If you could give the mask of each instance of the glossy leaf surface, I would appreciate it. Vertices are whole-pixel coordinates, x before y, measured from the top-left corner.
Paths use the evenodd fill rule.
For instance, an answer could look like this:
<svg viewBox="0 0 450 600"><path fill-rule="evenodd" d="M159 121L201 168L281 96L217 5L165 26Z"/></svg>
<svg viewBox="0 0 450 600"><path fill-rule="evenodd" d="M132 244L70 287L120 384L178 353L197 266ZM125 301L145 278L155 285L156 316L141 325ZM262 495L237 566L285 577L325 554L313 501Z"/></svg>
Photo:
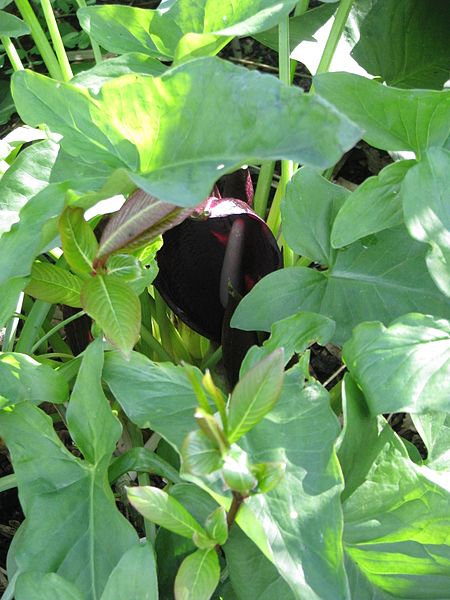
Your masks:
<svg viewBox="0 0 450 600"><path fill-rule="evenodd" d="M419 153L432 146L447 146L449 142L450 125L447 117L450 105L450 91L418 90L404 90L385 86L375 81L371 81L363 77L347 73L326 73L315 77L314 84L318 94L333 104L364 130L364 139L373 146L387 150L405 150Z"/></svg>
<svg viewBox="0 0 450 600"><path fill-rule="evenodd" d="M431 247L426 258L428 268L436 284L449 297L450 295L450 154L448 150L434 148L428 151L421 162L414 167L406 176L401 189L405 222L411 235L416 239L422 242L427 242Z"/></svg>
<svg viewBox="0 0 450 600"><path fill-rule="evenodd" d="M416 161L408 160L403 160L387 166L377 175L366 179L355 191L348 195L347 199L334 220L331 237L331 243L334 248L340 248L371 234L399 225L403 222L402 206L400 192L405 176L414 165Z"/></svg>
<svg viewBox="0 0 450 600"><path fill-rule="evenodd" d="M141 309L138 297L134 291L116 276L107 276L97 275L90 278L83 286L81 294L82 306L86 311L96 322L103 331L108 340L126 356L130 354L139 337L141 318Z"/></svg>
<svg viewBox="0 0 450 600"><path fill-rule="evenodd" d="M81 593L88 598L99 597L112 570L125 552L138 541L136 532L116 508L114 496L107 482L107 470L112 452L120 435L120 424L113 415L101 388L100 378L103 359L102 345L97 342L90 346L86 352L69 406L68 420L70 433L76 440L85 460L73 456L65 447L54 430L51 418L36 407L26 402L16 405L11 412L0 412L0 432L7 444L14 462L21 502L26 518L15 547L15 563L19 573L36 570L40 572L56 572L80 589ZM51 514L56 523L64 523L64 537L58 527L49 528L47 519L43 519L42 514Z"/></svg>
<svg viewBox="0 0 450 600"><path fill-rule="evenodd" d="M42 262L37 262L33 264L31 272L31 278L25 290L26 293L41 300L54 304L59 303L74 307L81 307L81 301L80 294L83 281L78 277L67 270L51 264Z"/></svg>
<svg viewBox="0 0 450 600"><path fill-rule="evenodd" d="M27 401L37 405L46 402L60 404L66 401L68 396L68 385L62 376L48 366L38 362L26 354L16 353L0 353L0 403L1 407Z"/></svg>
<svg viewBox="0 0 450 600"><path fill-rule="evenodd" d="M219 560L215 549L205 550L198 549L192 554L185 558L177 574L175 581L175 600L209 600L211 597L219 582L220 572Z"/></svg>
<svg viewBox="0 0 450 600"><path fill-rule="evenodd" d="M234 314L231 325L242 329L269 331L273 323L301 311L318 312L336 321L336 330L332 340L340 345L349 338L352 330L358 323L369 320L379 320L386 324L408 312L422 312L445 318L450 318L450 303L437 288L428 273L424 262L425 246L412 240L403 228L394 228L382 232L363 242L357 242L337 253L334 265L326 272L300 267L284 269L267 276L242 300Z"/></svg>
<svg viewBox="0 0 450 600"><path fill-rule="evenodd" d="M106 164L112 169L125 168L138 186L162 200L190 207L206 197L220 174L256 159L288 158L322 168L334 164L345 150L351 147L360 135L360 130L318 98L307 96L298 89L285 87L274 78L240 68L215 58L204 58L190 62L168 71L158 79L129 75L106 83L95 97L73 85L56 82L35 73L27 72L15 73L13 91L19 113L26 122L38 124L44 122L54 131L63 135L62 146L72 155ZM252 131L250 124L254 121L258 114L258 134L242 137L241 130ZM237 101L244 87L246 91L245 105ZM73 106L72 118L67 120L66 104ZM112 111L118 116L112 123L109 117ZM266 110L259 111L262 96Z"/></svg>
<svg viewBox="0 0 450 600"><path fill-rule="evenodd" d="M406 412L419 413L431 411L449 412L450 374L450 322L419 314L408 314L395 321L387 328L380 323L363 323L355 329L352 337L344 346L343 355L348 368L363 391L373 415L391 412Z"/></svg>

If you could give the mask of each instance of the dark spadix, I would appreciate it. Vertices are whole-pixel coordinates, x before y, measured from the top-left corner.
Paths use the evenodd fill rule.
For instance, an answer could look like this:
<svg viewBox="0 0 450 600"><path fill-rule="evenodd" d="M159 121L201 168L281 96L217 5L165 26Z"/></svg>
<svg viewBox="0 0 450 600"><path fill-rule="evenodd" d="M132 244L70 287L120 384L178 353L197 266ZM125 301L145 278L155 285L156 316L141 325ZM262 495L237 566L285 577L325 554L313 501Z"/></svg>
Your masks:
<svg viewBox="0 0 450 600"><path fill-rule="evenodd" d="M222 343L225 367L231 386L237 381L241 362L248 348L257 342L256 332L246 332L230 328L229 321L240 299L264 276L282 266L281 254L276 241L267 225L250 207L253 194L250 176L241 170L220 180L222 194L216 185L213 195L195 209L193 214L180 224L165 232L163 236L164 243L157 255L159 274L154 284L174 313L194 330L217 343Z"/></svg>

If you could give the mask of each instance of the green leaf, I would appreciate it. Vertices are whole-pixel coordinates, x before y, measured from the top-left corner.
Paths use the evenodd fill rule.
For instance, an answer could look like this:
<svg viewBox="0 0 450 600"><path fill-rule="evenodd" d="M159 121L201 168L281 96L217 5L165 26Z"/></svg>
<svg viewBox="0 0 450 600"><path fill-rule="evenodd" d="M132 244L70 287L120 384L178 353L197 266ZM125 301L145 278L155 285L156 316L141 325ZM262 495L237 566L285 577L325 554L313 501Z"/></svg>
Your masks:
<svg viewBox="0 0 450 600"><path fill-rule="evenodd" d="M250 467L252 472L257 479L258 483L258 490L264 493L268 493L277 486L285 475L286 465L282 462L267 462L263 463L254 464Z"/></svg>
<svg viewBox="0 0 450 600"><path fill-rule="evenodd" d="M183 463L183 469L185 472L200 476L208 474L218 470L222 467L223 461L221 454L215 441L209 437L206 433L201 430L196 430L189 433L184 442L181 448L181 455Z"/></svg>
<svg viewBox="0 0 450 600"><path fill-rule="evenodd" d="M148 486L134 487L128 488L127 495L130 502L146 519L175 533L184 537L191 539L195 532L202 537L207 537L206 532L203 528L191 515L180 502L159 488Z"/></svg>
<svg viewBox="0 0 450 600"><path fill-rule="evenodd" d="M285 600L293 600L295 596L286 582L281 576L275 567L249 538L237 527L232 527L227 544L223 548L227 560L227 564L233 589L239 590L239 600L271 600L278 598Z"/></svg>
<svg viewBox="0 0 450 600"><path fill-rule="evenodd" d="M238 445L233 445L225 457L221 473L226 484L233 492L237 492L246 498L256 487L259 482L252 473L247 453L242 450Z"/></svg>
<svg viewBox="0 0 450 600"><path fill-rule="evenodd" d="M219 582L220 574L220 567L217 554L214 549L208 550L198 550L185 558L177 574L175 581L175 600L209 600L213 594Z"/></svg>
<svg viewBox="0 0 450 600"><path fill-rule="evenodd" d="M9 231L12 225L19 220L19 212L32 196L37 194L48 186L52 168L58 156L59 146L49 139L29 147L20 153L6 173L0 180L0 234Z"/></svg>
<svg viewBox="0 0 450 600"><path fill-rule="evenodd" d="M149 10L128 6L112 5L80 8L77 12L78 19L83 30L105 49L116 54L122 54L130 52L141 53L157 57L165 56L157 48L149 32L151 27L155 12Z"/></svg>
<svg viewBox="0 0 450 600"><path fill-rule="evenodd" d="M413 423L425 444L428 452L427 456L426 465L431 468L437 470L444 470L448 472L450 465L450 414L443 412L431 412L419 415L415 414L411 415Z"/></svg>
<svg viewBox="0 0 450 600"><path fill-rule="evenodd" d="M375 2L361 26L359 42L355 46L352 53L357 62L373 75L380 77L389 85L405 88L430 88L441 89L447 80L450 67L450 56L447 25L450 18L449 3L445 0L438 0L433 3L433 10L429 10L427 3L413 0L398 0L394 2Z"/></svg>
<svg viewBox="0 0 450 600"><path fill-rule="evenodd" d="M312 9L301 15L295 16L289 18L289 27L290 49L292 51L303 41L313 41L315 32L323 26L330 18L336 10L336 6L332 4L324 4ZM278 44L279 40L278 27L272 28L251 36L261 43L278 52Z"/></svg>
<svg viewBox="0 0 450 600"><path fill-rule="evenodd" d="M108 275L113 275L121 278L126 281L132 281L137 279L143 275L143 269L136 257L128 254L117 254L112 256L111 256L106 265L107 269Z"/></svg>
<svg viewBox="0 0 450 600"><path fill-rule="evenodd" d="M103 331L107 339L125 355L129 356L139 337L141 322L141 309L138 296L130 287L119 278L112 275L104 276L98 274L83 284L81 295L82 306L86 311L96 322Z"/></svg>
<svg viewBox="0 0 450 600"><path fill-rule="evenodd" d="M37 262L33 264L31 272L31 278L25 290L27 294L44 301L53 304L59 303L74 307L81 307L80 293L83 282L80 278L74 275L67 270L51 264L42 262Z"/></svg>
<svg viewBox="0 0 450 600"><path fill-rule="evenodd" d="M77 12L82 27L102 46L109 51L114 53L133 52L145 52L151 55L174 56L178 59L207 54L215 54L234 36L244 36L273 27L295 7L295 0L289 0L281 4L274 0L241 0L238 5L229 0L219 4L201 0L193 4L190 0L179 0L153 11L124 6L100 6L83 8Z"/></svg>
<svg viewBox="0 0 450 600"><path fill-rule="evenodd" d="M39 363L29 356L18 353L0 353L0 408L26 401L38 405L44 402L60 404L68 400L68 386L62 375L55 371L47 365Z"/></svg>
<svg viewBox="0 0 450 600"><path fill-rule="evenodd" d="M8 320L13 314L16 309L20 293L27 286L28 278L17 277L9 280L3 283L0 283L0 327L4 326Z"/></svg>
<svg viewBox="0 0 450 600"><path fill-rule="evenodd" d="M130 196L119 210L109 220L102 234L96 258L96 263L100 259L108 256L112 253L122 249L131 250L146 246L167 230L182 222L193 211L189 209L181 209L174 205L162 202L141 190L137 190Z"/></svg>
<svg viewBox="0 0 450 600"><path fill-rule="evenodd" d="M62 135L61 145L82 162L89 156L90 161L106 165L111 169L125 168L136 185L163 201L185 206L193 206L205 198L220 175L248 162L286 158L321 168L333 165L358 139L360 130L316 96L305 95L299 88L285 86L273 77L246 70L216 58L201 58L169 70L158 79L129 74L106 83L98 95L92 96L85 90L67 83L56 82L36 73L21 71L13 76L13 93L19 113L26 122L38 124L44 122L54 131ZM237 101L244 88L246 92L246 104ZM260 98L265 97L265 111L260 112ZM69 120L67 110L68 104L73 107ZM258 129L252 127L258 114ZM110 118L111 112L117 115L113 123ZM243 137L242 130L250 133Z"/></svg>
<svg viewBox="0 0 450 600"><path fill-rule="evenodd" d="M406 174L416 163L412 160L401 160L386 167L376 176L370 177L363 182L354 192L350 194L334 220L331 237L331 243L334 248L340 248L371 234L399 225L403 222L402 206L399 193Z"/></svg>
<svg viewBox="0 0 450 600"><path fill-rule="evenodd" d="M84 211L80 208L72 208L68 207L63 212L58 222L58 226L62 242L65 259L74 272L82 274L90 274L93 268L92 266L94 257L97 251L98 244L93 231L84 218Z"/></svg>
<svg viewBox="0 0 450 600"><path fill-rule="evenodd" d="M431 247L426 258L428 269L436 284L446 296L450 296L450 175L450 152L443 149L433 148L426 153L423 158L406 176L401 188L401 194L406 225L412 237L420 241L429 243Z"/></svg>
<svg viewBox="0 0 450 600"><path fill-rule="evenodd" d="M19 576L16 582L15 589L15 596L16 600L85 600L79 589L66 579L55 573L40 573L35 571L25 573Z"/></svg>
<svg viewBox="0 0 450 600"><path fill-rule="evenodd" d="M258 330L269 331L272 324L301 310L316 312L332 318L336 323L336 330L332 339L334 343L341 344L349 338L352 330L358 323L369 320L378 320L386 324L408 312L420 312L433 314L437 317L450 318L450 303L438 290L427 271L424 262L425 247L411 239L404 228L394 228L382 232L337 252L335 264L326 273L303 267L294 267L280 270L265 277L241 301L232 318L231 326L246 330Z"/></svg>
<svg viewBox="0 0 450 600"><path fill-rule="evenodd" d="M216 543L221 545L225 544L228 538L228 533L227 514L224 507L219 506L216 510L209 514L205 522L205 529L209 537L215 541Z"/></svg>
<svg viewBox="0 0 450 600"><path fill-rule="evenodd" d="M5 36L13 38L29 34L30 30L27 24L23 21L14 15L1 10L0 11L0 36Z"/></svg>
<svg viewBox="0 0 450 600"><path fill-rule="evenodd" d="M149 76L159 76L167 70L166 66L156 59L140 53L134 52L104 60L100 63L88 69L77 74L71 79L71 83L82 86L89 89L93 93L98 93L104 83L115 78L132 73ZM123 8L117 6L114 8Z"/></svg>
<svg viewBox="0 0 450 600"><path fill-rule="evenodd" d="M266 357L249 370L238 382L234 389L229 402L228 423L227 437L230 443L235 442L260 422L276 403L280 395L283 382L284 370L284 349L279 348Z"/></svg>
<svg viewBox="0 0 450 600"><path fill-rule="evenodd" d="M348 451L353 448L353 464L358 465L365 464L365 474L360 471L361 483L343 503L345 525L343 539L352 598L444 598L450 583L450 547L448 543L450 528L448 513L450 494L448 476L418 465L411 461L403 444L382 417L374 418L361 411L361 396L355 385L346 389L346 419L351 426L346 435L350 436L356 431L366 432L365 436L349 439L347 445L347 462L349 458Z"/></svg>
<svg viewBox="0 0 450 600"><path fill-rule="evenodd" d="M111 455L115 448L112 441L119 438L122 430L120 422L112 413L111 408L102 388L101 379L103 364L103 346L101 340L97 339L87 348L72 392L71 399L66 414L67 423L73 439L85 458L92 464L98 464L102 457ZM96 418L94 423L85 418L86 413L92 410L92 396L96 397ZM101 428L97 427L98 423L102 424Z"/></svg>
<svg viewBox="0 0 450 600"><path fill-rule="evenodd" d="M15 107L10 91L10 84L9 80L0 80L0 125L8 122L11 116L15 111Z"/></svg>
<svg viewBox="0 0 450 600"><path fill-rule="evenodd" d="M439 320L429 315L411 314L399 318L386 328L380 323L362 323L354 330L352 338L344 345L343 356L349 370L363 391L372 415L392 412L404 412L421 413L431 411L450 412L448 383L450 379L450 322L443 319Z"/></svg>
<svg viewBox="0 0 450 600"><path fill-rule="evenodd" d="M242 439L241 444L252 462L284 462L286 466L285 476L269 494L259 494L246 500L246 506L258 516L258 520L263 523L273 561L279 572L288 583L295 599L318 598L325 600L348 599L347 585L342 561L343 556L341 538L343 525L340 501L342 486L341 472L335 455L334 446L340 427L330 406L327 391L316 383L305 386L301 369L295 368L287 372L280 400L262 422ZM237 519L239 526L250 535L247 516L239 512Z"/></svg>
<svg viewBox="0 0 450 600"><path fill-rule="evenodd" d="M335 329L335 323L330 319L326 317L315 313L305 312L299 312L273 324L271 328L271 336L264 342L262 347L253 346L247 353L241 367L241 375L247 372L249 368L278 348L283 347L284 351L284 361L286 365L295 353L300 354L304 352L306 348L316 342L323 346L331 340Z"/></svg>
<svg viewBox="0 0 450 600"><path fill-rule="evenodd" d="M126 551L138 543L137 533L116 507L115 499L107 482L107 469L120 434L120 425L114 416L102 391L100 382L102 346L97 342L89 346L84 355L82 365L68 409L69 432L79 445L81 451L86 453L86 461L73 456L65 447L54 430L51 418L35 406L26 402L18 404L8 411L0 411L0 432L11 454L19 489L21 503L26 519L14 548L14 559L19 573L30 571L55 572L79 588L84 597L99 597L112 570ZM42 516L50 514L53 523L64 524L64 536L59 527L49 527L49 519Z"/></svg>
<svg viewBox="0 0 450 600"><path fill-rule="evenodd" d="M194 414L197 404L197 398L189 380L184 370L173 365L153 362L143 355L132 351L129 362L117 353L106 353L103 376L111 391L131 421L142 429L147 428L157 432L174 447L180 449L186 437L190 431L197 429Z"/></svg>
<svg viewBox="0 0 450 600"><path fill-rule="evenodd" d="M450 106L450 91L416 90L405 90L388 87L378 82L369 80L363 77L347 73L328 73L315 76L314 85L319 95L330 102L362 128L365 132L363 137L369 144L382 149L394 151L407 150L419 154L426 149L435 146L445 146L449 143L450 123L448 119L448 113Z"/></svg>
<svg viewBox="0 0 450 600"><path fill-rule="evenodd" d="M113 460L109 468L108 474L110 482L114 482L123 474L131 471L146 472L157 475L174 483L179 483L181 480L177 470L172 467L168 462L149 449L142 447L133 447L128 450Z"/></svg>
<svg viewBox="0 0 450 600"><path fill-rule="evenodd" d="M346 199L350 195L349 191L342 187L331 183L314 170L310 168L301 168L289 182L281 209L284 235L290 247L296 252L323 265L331 265L335 254L330 244L331 229L336 215Z"/></svg>
<svg viewBox="0 0 450 600"><path fill-rule="evenodd" d="M112 572L106 585L100 600L123 600L126 598L144 600L158 600L158 588L155 555L152 547L149 543L132 546L123 556Z"/></svg>

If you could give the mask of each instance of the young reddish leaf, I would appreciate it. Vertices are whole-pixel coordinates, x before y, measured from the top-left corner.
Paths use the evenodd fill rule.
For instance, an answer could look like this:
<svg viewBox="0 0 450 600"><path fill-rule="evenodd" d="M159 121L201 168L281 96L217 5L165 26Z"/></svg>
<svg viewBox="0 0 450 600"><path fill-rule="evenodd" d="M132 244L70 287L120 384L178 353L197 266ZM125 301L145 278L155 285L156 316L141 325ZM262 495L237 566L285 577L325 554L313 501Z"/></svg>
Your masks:
<svg viewBox="0 0 450 600"><path fill-rule="evenodd" d="M195 552L184 559L178 571L175 581L175 600L209 600L214 592L219 582L220 576L220 567L217 552L213 549L200 549Z"/></svg>
<svg viewBox="0 0 450 600"><path fill-rule="evenodd" d="M105 257L116 251L125 249L129 250L138 248L150 243L159 235L183 221L188 215L192 213L193 209L181 208L169 203L163 202L139 189L130 196L120 209L110 219L103 232L95 263L104 262Z"/></svg>
<svg viewBox="0 0 450 600"><path fill-rule="evenodd" d="M96 275L84 283L81 293L82 306L103 331L107 339L126 356L130 354L139 337L141 321L141 312L139 298L131 288L119 278L111 276Z"/></svg>
<svg viewBox="0 0 450 600"><path fill-rule="evenodd" d="M203 537L207 537L206 532L201 525L197 522L180 502L162 490L151 486L131 487L127 491L128 498L130 502L146 519L155 523L179 535L191 539L195 532Z"/></svg>
<svg viewBox="0 0 450 600"><path fill-rule="evenodd" d="M31 278L24 291L28 294L43 301L54 304L59 303L74 307L81 307L80 293L83 282L80 278L66 270L48 263L36 263L32 265Z"/></svg>
<svg viewBox="0 0 450 600"><path fill-rule="evenodd" d="M244 375L237 384L230 399L228 424L228 439L230 443L234 442L255 426L274 406L280 395L284 376L284 348L279 348L259 362Z"/></svg>
<svg viewBox="0 0 450 600"><path fill-rule="evenodd" d="M66 261L74 272L82 274L89 274L93 268L92 263L98 247L98 244L93 231L85 220L83 210L80 208L67 207L63 212L58 222L58 226Z"/></svg>

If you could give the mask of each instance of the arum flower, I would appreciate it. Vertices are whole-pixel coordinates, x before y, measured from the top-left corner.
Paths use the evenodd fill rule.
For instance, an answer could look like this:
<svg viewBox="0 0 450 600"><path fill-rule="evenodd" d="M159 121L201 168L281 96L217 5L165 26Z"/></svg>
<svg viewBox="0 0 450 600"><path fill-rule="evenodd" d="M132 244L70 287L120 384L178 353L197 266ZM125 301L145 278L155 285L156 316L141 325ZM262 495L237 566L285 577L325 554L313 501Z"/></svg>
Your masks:
<svg viewBox="0 0 450 600"><path fill-rule="evenodd" d="M249 174L241 170L221 180L222 193L217 185L212 195L194 210L191 216L163 234L163 245L157 255L159 273L154 283L163 298L176 315L194 330L218 344L222 343L224 363L230 385L237 381L241 362L248 348L257 342L257 332L245 332L229 327L230 319L241 298L251 290L256 283L266 275L282 266L282 257L276 241L266 223L251 208L253 190Z"/></svg>

